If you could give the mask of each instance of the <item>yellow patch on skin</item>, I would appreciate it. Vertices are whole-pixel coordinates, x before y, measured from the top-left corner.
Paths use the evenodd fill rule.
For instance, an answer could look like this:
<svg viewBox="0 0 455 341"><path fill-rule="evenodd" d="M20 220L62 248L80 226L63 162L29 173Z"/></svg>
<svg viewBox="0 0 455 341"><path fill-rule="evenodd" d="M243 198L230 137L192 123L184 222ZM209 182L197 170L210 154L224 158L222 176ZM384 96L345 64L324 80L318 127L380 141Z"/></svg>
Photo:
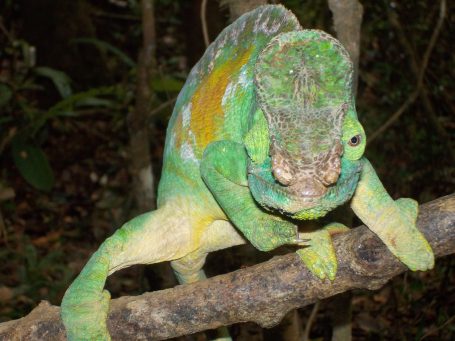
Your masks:
<svg viewBox="0 0 455 341"><path fill-rule="evenodd" d="M239 54L236 58L215 67L212 73L202 80L200 85L196 90L192 99L192 104L190 128L196 138L196 150L199 157L205 148L216 136L217 131L222 125L224 121L224 112L222 106L222 99L233 74L239 71L242 66L246 64L249 59L253 49L253 47Z"/></svg>
<svg viewBox="0 0 455 341"><path fill-rule="evenodd" d="M191 239L191 244L193 248L197 249L209 247L209 246L204 244L209 241L205 240L208 228L216 221L220 220L227 220L227 218L222 210L217 207L214 211L213 208L204 198L203 200L205 201L204 206L210 209L196 212L194 209L189 217L192 228ZM210 240L210 244L214 243L214 240ZM225 234L220 234L214 237L218 237ZM223 243L222 241L218 241L218 243ZM231 242L226 240L223 242Z"/></svg>
<svg viewBox="0 0 455 341"><path fill-rule="evenodd" d="M191 245L195 246L198 248L202 246L201 243L202 237L204 233L205 233L207 229L216 219L212 216L208 214L202 214L195 216L191 217L192 231L191 241Z"/></svg>

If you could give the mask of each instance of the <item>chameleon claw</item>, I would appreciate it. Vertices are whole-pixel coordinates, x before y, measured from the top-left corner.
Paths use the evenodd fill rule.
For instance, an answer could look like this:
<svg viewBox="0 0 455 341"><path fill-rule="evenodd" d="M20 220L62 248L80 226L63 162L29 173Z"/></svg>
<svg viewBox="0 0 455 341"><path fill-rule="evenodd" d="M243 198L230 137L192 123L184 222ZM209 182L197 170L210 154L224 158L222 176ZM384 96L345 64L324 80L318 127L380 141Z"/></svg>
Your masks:
<svg viewBox="0 0 455 341"><path fill-rule="evenodd" d="M312 239L303 239L298 237L294 239L293 243L295 243L296 244L309 242Z"/></svg>

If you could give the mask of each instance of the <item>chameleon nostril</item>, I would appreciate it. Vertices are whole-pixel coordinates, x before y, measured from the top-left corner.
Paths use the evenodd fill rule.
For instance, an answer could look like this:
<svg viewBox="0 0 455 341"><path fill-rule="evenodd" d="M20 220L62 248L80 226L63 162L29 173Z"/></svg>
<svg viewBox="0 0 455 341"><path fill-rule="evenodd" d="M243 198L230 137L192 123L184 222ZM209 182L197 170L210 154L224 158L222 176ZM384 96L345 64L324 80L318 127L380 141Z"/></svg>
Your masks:
<svg viewBox="0 0 455 341"><path fill-rule="evenodd" d="M290 185L294 177L294 175L288 164L284 160L279 154L275 154L277 155L272 156L272 171L273 175L278 182L283 185L286 186Z"/></svg>
<svg viewBox="0 0 455 341"><path fill-rule="evenodd" d="M293 174L288 170L278 166L277 167L273 167L273 174L276 180L282 184L282 185L286 186L290 185L293 179Z"/></svg>
<svg viewBox="0 0 455 341"><path fill-rule="evenodd" d="M332 184L336 183L339 177L339 172L338 172L334 170L331 170L327 172L322 179L323 184L327 186Z"/></svg>

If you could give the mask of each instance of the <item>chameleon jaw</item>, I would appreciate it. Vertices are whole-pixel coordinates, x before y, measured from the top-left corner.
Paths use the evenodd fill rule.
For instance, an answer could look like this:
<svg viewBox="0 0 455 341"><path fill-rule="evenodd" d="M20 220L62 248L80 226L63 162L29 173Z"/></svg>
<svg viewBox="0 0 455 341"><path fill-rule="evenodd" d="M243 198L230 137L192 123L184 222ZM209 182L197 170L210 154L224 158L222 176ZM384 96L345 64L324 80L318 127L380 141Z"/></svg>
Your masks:
<svg viewBox="0 0 455 341"><path fill-rule="evenodd" d="M315 208L319 203L319 199L323 198L324 194L316 196L312 195L306 196L297 195L289 190L288 188L275 183L271 183L269 182L258 174L253 173L249 173L248 180L253 195L258 202L263 206L278 210L284 213L292 214L305 209Z"/></svg>
<svg viewBox="0 0 455 341"><path fill-rule="evenodd" d="M289 187L283 186L277 183L274 178L269 167L249 165L248 174L248 181L251 192L255 200L263 207L268 210L276 211L296 219L316 219L324 216L334 208L346 202L352 197L358 182L360 174L360 165L343 159L344 169L337 181L334 185L327 187L327 191L322 195L318 196L303 196L289 191Z"/></svg>

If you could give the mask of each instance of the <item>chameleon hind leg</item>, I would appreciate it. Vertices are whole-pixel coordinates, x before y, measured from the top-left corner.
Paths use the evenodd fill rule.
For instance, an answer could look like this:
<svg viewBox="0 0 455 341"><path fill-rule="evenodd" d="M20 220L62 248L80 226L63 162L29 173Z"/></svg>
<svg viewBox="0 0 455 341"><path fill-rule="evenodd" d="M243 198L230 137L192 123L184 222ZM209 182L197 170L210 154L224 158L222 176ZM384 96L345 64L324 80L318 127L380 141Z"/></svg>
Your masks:
<svg viewBox="0 0 455 341"><path fill-rule="evenodd" d="M335 252L331 238L332 235L339 233L348 231L350 229L341 223L331 223L316 231L304 233L299 233L299 239L306 240L304 243L305 247L296 251L302 260L312 273L321 279L329 278L330 280L334 280L337 270L337 261Z"/></svg>
<svg viewBox="0 0 455 341"><path fill-rule="evenodd" d="M205 262L206 257L208 253L202 253L197 251L180 259L172 261L171 265L178 280L180 284L193 283L207 278L203 269L202 268ZM218 336L214 341L232 341L227 327L224 326L217 329Z"/></svg>
<svg viewBox="0 0 455 341"><path fill-rule="evenodd" d="M202 268L205 263L207 253L194 252L182 258L177 260L171 261L171 265L178 280L178 281L181 284L193 283L207 278Z"/></svg>
<svg viewBox="0 0 455 341"><path fill-rule="evenodd" d="M61 306L61 315L66 329L68 340L110 340L106 322L109 306L110 295L107 290L103 290L107 276L120 269L136 264L150 264L180 258L189 253L190 228L184 216L176 211L175 205L170 204L157 210L139 216L128 222L103 243L100 247L92 256L84 268L65 293Z"/></svg>

